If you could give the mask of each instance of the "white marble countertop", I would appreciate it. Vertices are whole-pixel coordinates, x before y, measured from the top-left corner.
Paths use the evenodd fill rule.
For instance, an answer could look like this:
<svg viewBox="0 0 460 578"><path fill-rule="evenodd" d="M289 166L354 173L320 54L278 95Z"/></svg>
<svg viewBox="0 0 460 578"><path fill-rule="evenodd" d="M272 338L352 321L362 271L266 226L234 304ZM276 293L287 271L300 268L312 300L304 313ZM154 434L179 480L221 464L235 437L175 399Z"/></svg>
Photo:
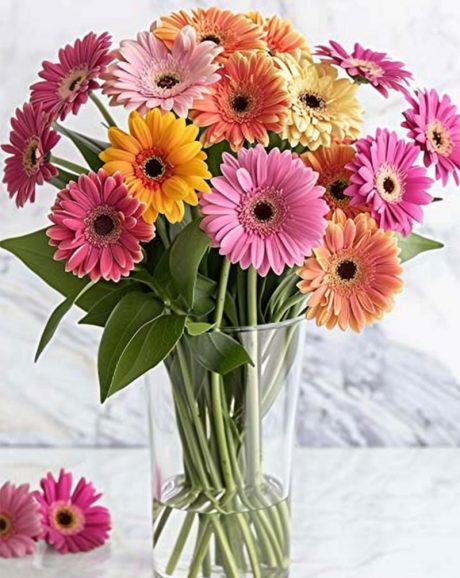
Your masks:
<svg viewBox="0 0 460 578"><path fill-rule="evenodd" d="M460 531L460 449L303 449L296 452L294 483L294 525L292 578L456 578L460 573L458 542ZM149 511L149 457L146 449L2 449L0 453L0 481L10 479L16 482L29 481L35 485L48 468L56 472L61 467L69 468L77 475L86 475L105 494L104 502L112 511L114 527L111 542L102 548L87 554L61 556L41 547L34 557L17 560L0 560L0 577L6 578L152 578L150 522Z"/></svg>

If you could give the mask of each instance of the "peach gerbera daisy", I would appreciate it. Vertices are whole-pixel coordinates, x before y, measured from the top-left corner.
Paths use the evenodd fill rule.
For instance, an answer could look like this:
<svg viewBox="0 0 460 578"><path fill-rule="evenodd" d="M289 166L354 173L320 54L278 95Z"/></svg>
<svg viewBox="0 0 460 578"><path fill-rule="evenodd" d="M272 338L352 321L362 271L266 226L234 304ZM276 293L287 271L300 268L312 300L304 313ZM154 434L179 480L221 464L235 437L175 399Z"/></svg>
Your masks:
<svg viewBox="0 0 460 578"><path fill-rule="evenodd" d="M316 319L317 326L325 326L330 330L338 324L343 331L349 327L358 332L366 325L381 319L385 313L390 311L394 304L393 296L402 289L403 283L400 277L402 272L399 256L400 250L392 233L387 233L377 227L376 223L367 213L363 213L352 219L347 219L343 212L338 211L329 223L322 246L313 250L313 256L307 259L303 267L297 271L302 280L297 284L302 293L311 293L308 303L307 319Z"/></svg>
<svg viewBox="0 0 460 578"><path fill-rule="evenodd" d="M236 51L248 51L266 49L264 38L265 34L262 27L252 22L242 14L236 14L228 10L221 9L216 7L205 8L197 8L190 12L183 10L161 17L158 23L154 23L151 29L154 34L169 46L171 45L182 28L187 25L191 25L196 30L198 42L205 41L212 41L223 49L218 58L223 61Z"/></svg>
<svg viewBox="0 0 460 578"><path fill-rule="evenodd" d="M319 174L318 184L325 188L324 198L329 205L330 211L326 218L330 219L334 211L338 209L342 209L347 217L353 217L362 212L368 211L366 207L357 206L351 205L351 197L343 193L350 184L350 178L351 174L350 170L346 168L347 164L353 161L355 155L355 151L353 147L345 145L337 145L335 144L328 148L322 147L318 150L314 152L307 152L301 155L303 162Z"/></svg>
<svg viewBox="0 0 460 578"><path fill-rule="evenodd" d="M267 147L269 139L267 131L279 132L283 128L289 101L283 80L270 59L262 53L248 54L235 54L230 57L221 72L222 77L220 81L210 87L212 93L196 101L190 115L198 126L207 127L201 138L206 146L225 140L229 141L231 148L236 151L242 147L245 139L251 143L256 141Z"/></svg>
<svg viewBox="0 0 460 578"><path fill-rule="evenodd" d="M269 51L273 54L280 53L294 53L299 50L306 56L311 56L310 50L303 35L295 30L291 22L276 15L266 19L260 12L254 11L249 11L246 15L251 21L263 27L266 34L265 40Z"/></svg>
<svg viewBox="0 0 460 578"><path fill-rule="evenodd" d="M156 107L144 117L134 110L129 117L129 134L116 127L110 128L108 134L112 146L100 153L100 157L105 163L103 168L110 174L120 171L131 195L145 204L144 220L151 224L156 219L159 213L164 214L171 223L181 221L184 216L184 203L198 205L197 191L208 193L210 189L205 180L211 178L205 161L206 155L202 150L202 144L196 140L198 133L198 127L186 124L185 120L176 118L172 112L163 113Z"/></svg>

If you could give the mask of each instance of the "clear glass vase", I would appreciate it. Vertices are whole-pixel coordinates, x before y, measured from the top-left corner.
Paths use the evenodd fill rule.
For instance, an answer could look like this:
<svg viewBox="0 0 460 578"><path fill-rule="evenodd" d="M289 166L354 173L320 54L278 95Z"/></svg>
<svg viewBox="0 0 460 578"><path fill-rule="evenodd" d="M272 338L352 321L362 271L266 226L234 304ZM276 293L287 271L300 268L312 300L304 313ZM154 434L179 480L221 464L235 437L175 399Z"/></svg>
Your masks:
<svg viewBox="0 0 460 578"><path fill-rule="evenodd" d="M197 351L193 356L187 339L183 338L161 368L156 369L147 376L152 456L153 527L155 575L159 577L230 577L283 578L289 575L290 547L290 492L295 413L300 382L302 333L303 324L299 318L280 323L248 328L226 329L227 333L243 345L253 361L223 375L211 372L197 361Z"/></svg>

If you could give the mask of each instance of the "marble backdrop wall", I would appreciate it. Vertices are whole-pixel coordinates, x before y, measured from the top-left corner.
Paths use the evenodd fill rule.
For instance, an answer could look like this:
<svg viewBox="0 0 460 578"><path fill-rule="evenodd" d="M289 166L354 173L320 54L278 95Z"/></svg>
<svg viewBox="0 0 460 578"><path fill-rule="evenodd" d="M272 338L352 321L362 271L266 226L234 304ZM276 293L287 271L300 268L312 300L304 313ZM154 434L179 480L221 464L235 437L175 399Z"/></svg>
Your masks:
<svg viewBox="0 0 460 578"><path fill-rule="evenodd" d="M303 384L298 423L299 443L314 446L357 445L457 445L460 441L460 231L460 192L449 187L444 190L445 200L429 209L422 232L445 241L446 250L409 263L405 271L406 290L397 300L396 311L381 324L359 335L329 333L308 327L304 359ZM2 0L0 7L0 142L7 140L9 118L15 107L27 98L27 87L33 82L41 60L54 57L57 48L92 29L99 31L110 29L116 42L135 35L163 12L188 6L216 4L238 10L261 9L291 18L313 45L334 38L349 46L356 40L404 61L416 75L420 87L434 85L447 92L460 104L460 4L455 0L387 0L381 3L362 0L290 0L187 2L176 0L165 3L154 0L79 0ZM60 297L7 254L0 253L0 445L143 445L146 439L145 401L142 383L128 389L100 408L98 401L95 357L99 331L86 327L76 328L77 311L68 316L38 367L31 362L43 323ZM0 238L42 228L55 191L43 186L36 203L17 212L2 186L0 193ZM366 130L372 130L381 123L399 130L402 101L397 95L387 101L365 87L360 93L367 111ZM70 125L93 133L99 119L89 104L78 118L68 120Z"/></svg>

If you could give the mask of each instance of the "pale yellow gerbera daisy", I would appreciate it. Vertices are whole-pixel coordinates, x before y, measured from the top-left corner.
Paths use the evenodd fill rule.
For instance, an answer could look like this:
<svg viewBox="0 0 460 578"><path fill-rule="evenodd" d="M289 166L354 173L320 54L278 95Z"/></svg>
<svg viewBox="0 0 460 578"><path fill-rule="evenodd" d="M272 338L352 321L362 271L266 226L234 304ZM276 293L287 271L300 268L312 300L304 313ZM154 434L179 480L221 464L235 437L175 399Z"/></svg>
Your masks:
<svg viewBox="0 0 460 578"><path fill-rule="evenodd" d="M288 140L293 147L300 143L311 150L315 150L322 146L329 147L334 142L342 142L348 139L354 140L359 137L362 120L362 108L356 97L357 85L346 79L338 79L336 69L329 65L323 64L313 64L307 57L297 60L290 54L276 56L275 61L285 80L291 102L287 120L282 137Z"/></svg>

